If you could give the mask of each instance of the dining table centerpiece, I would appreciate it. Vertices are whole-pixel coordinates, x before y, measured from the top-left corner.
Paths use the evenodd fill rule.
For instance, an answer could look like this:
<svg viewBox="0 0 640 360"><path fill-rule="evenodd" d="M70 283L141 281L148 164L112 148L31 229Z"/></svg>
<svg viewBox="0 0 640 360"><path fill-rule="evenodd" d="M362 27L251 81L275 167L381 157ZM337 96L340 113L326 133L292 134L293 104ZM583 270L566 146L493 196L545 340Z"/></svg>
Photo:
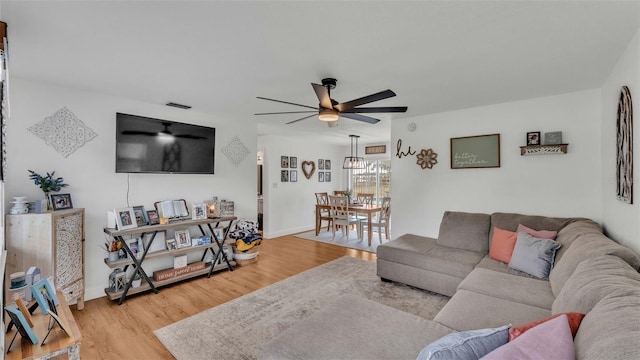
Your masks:
<svg viewBox="0 0 640 360"><path fill-rule="evenodd" d="M43 191L47 202L47 210L53 210L50 197L50 192L56 192L60 191L63 187L67 187L69 185L65 183L63 177L55 177L55 171L50 172L52 173L47 172L45 177L31 170L28 170L29 174L29 178Z"/></svg>

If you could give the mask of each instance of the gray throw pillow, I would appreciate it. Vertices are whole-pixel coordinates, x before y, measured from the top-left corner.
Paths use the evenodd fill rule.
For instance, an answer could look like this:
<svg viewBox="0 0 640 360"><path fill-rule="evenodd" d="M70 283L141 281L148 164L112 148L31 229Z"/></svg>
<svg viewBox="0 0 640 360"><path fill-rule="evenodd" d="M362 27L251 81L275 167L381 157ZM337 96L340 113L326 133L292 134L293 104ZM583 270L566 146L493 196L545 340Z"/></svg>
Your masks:
<svg viewBox="0 0 640 360"><path fill-rule="evenodd" d="M476 360L484 356L500 346L507 344L508 340L508 332L510 325L497 328L482 329L459 332L449 334L427 345L419 354L416 360Z"/></svg>
<svg viewBox="0 0 640 360"><path fill-rule="evenodd" d="M550 271L553 266L556 250L560 248L561 244L553 240L534 237L524 232L519 232L509 265L509 267L517 270L522 271L539 278L544 279L548 278Z"/></svg>

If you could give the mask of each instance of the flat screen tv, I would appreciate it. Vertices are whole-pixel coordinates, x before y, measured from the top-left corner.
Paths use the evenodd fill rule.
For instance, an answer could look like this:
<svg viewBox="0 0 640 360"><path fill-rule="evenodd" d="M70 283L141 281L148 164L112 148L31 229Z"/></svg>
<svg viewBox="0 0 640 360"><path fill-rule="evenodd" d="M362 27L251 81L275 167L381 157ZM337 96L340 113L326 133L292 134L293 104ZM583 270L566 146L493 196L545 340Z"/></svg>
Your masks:
<svg viewBox="0 0 640 360"><path fill-rule="evenodd" d="M214 174L215 144L215 128L121 113L116 113L116 173L174 173L197 174Z"/></svg>

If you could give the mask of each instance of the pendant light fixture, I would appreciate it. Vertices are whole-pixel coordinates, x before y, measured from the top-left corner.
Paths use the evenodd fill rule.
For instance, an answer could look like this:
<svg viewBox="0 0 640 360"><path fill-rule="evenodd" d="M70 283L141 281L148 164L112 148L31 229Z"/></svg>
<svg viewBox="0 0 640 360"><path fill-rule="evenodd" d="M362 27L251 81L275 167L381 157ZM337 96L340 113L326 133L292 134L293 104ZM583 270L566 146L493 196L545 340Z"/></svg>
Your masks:
<svg viewBox="0 0 640 360"><path fill-rule="evenodd" d="M358 157L357 150L358 145L358 141L359 135L349 135L351 139L351 149L350 156L345 157L343 164L343 169L364 169L365 167L364 159L362 157ZM355 140L355 157L354 154L354 138Z"/></svg>

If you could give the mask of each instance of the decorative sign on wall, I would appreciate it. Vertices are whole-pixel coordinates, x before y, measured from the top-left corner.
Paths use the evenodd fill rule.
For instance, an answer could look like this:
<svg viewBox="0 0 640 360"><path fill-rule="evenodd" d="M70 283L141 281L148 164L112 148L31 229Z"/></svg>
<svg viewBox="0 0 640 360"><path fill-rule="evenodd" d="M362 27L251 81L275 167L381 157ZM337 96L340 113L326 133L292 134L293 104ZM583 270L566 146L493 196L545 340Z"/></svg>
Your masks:
<svg viewBox="0 0 640 360"><path fill-rule="evenodd" d="M632 190L633 182L633 147L632 136L633 132L632 125L632 102L630 92L628 86L623 86L621 90L618 106L617 115L617 165L616 169L617 183L617 199L628 204L633 204Z"/></svg>
<svg viewBox="0 0 640 360"><path fill-rule="evenodd" d="M500 134L490 134L484 135L454 138L450 138L451 158L450 164L452 169L477 168L491 168L500 167Z"/></svg>
<svg viewBox="0 0 640 360"><path fill-rule="evenodd" d="M309 179L312 177L315 171L316 167L315 163L312 161L303 161L301 164L302 171L306 178Z"/></svg>
<svg viewBox="0 0 640 360"><path fill-rule="evenodd" d="M402 140L400 139L398 139L397 144L397 149L396 156L401 159L403 157L405 157L411 155L415 155L416 153L416 151L412 151L410 146L409 146L407 151L405 152L402 151Z"/></svg>
<svg viewBox="0 0 640 360"><path fill-rule="evenodd" d="M46 144L52 147L64 157L67 157L81 147L86 143L98 135L92 129L87 126L68 109L64 107L52 115L35 124L28 128L28 130L45 141Z"/></svg>
<svg viewBox="0 0 640 360"><path fill-rule="evenodd" d="M229 144L225 145L222 149L223 154L231 161L233 165L237 167L242 161L249 153L248 148L243 144L238 135L236 135Z"/></svg>
<svg viewBox="0 0 640 360"><path fill-rule="evenodd" d="M365 149L365 154L385 154L386 152L386 145L377 145L375 146L366 146Z"/></svg>

